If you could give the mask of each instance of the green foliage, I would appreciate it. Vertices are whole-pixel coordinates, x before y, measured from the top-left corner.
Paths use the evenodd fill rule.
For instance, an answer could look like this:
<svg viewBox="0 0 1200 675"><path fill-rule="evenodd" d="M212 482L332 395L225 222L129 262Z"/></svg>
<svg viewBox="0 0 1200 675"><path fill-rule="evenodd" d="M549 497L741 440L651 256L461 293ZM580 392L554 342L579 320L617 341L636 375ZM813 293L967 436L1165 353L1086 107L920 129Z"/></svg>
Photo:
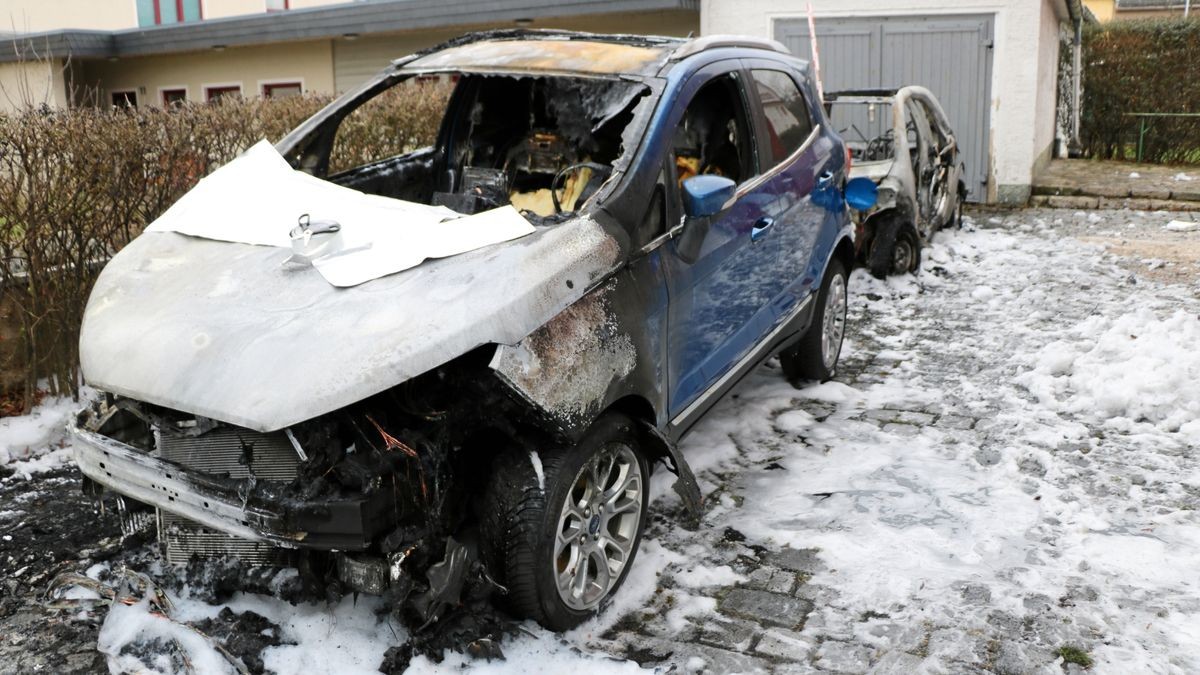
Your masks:
<svg viewBox="0 0 1200 675"><path fill-rule="evenodd" d="M1136 117L1125 117L1124 113L1200 113L1200 78L1196 77L1200 56L1200 19L1167 18L1162 19L1117 21L1087 28L1084 33L1083 100L1082 105L1081 138L1085 153L1092 157L1108 159L1134 159L1140 123ZM1148 120L1143 160L1156 163L1200 163L1200 117L1187 118L1153 118Z"/></svg>
<svg viewBox="0 0 1200 675"><path fill-rule="evenodd" d="M1055 653L1062 658L1065 663L1070 663L1078 665L1084 668L1090 668L1093 664L1093 659L1086 651L1069 645L1063 645Z"/></svg>
<svg viewBox="0 0 1200 675"><path fill-rule="evenodd" d="M330 102L331 96L309 96L280 99L223 99L211 104L192 104L165 111L158 109L79 108L66 110L30 109L14 114L0 114L0 392L22 391L30 402L40 379L52 395L77 394L79 382L78 341L80 322L90 289L103 264L204 176L263 138L275 141ZM333 162L342 169L430 144L435 138L450 88L442 84L402 84L396 91L352 114L336 137Z"/></svg>

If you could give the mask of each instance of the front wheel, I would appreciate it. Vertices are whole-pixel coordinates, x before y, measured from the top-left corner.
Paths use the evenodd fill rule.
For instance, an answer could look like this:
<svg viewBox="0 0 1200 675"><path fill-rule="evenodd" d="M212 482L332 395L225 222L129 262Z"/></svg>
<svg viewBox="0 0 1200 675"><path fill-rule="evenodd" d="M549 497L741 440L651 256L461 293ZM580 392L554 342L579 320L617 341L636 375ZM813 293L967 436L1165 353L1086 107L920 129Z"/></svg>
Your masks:
<svg viewBox="0 0 1200 675"><path fill-rule="evenodd" d="M848 301L846 273L841 262L835 258L830 261L821 285L813 319L807 331L797 344L780 353L781 366L789 380L808 380L827 381L835 375L846 327Z"/></svg>
<svg viewBox="0 0 1200 675"><path fill-rule="evenodd" d="M879 224L871 241L867 259L869 271L877 278L882 279L890 275L898 275L914 272L919 268L921 245L919 237L912 226L898 219L889 219Z"/></svg>
<svg viewBox="0 0 1200 675"><path fill-rule="evenodd" d="M571 629L597 613L618 590L633 564L645 524L648 500L649 466L638 445L634 423L625 416L610 413L597 421L580 442L566 449L510 453L499 459L485 497L481 535L490 570L508 590L507 603L512 611L556 631Z"/></svg>

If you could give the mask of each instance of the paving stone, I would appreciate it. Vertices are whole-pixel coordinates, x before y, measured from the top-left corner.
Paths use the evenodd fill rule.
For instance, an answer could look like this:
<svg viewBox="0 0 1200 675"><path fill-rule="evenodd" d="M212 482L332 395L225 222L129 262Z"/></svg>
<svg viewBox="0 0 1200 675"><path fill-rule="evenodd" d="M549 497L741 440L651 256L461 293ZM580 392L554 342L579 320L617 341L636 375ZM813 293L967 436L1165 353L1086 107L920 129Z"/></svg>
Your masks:
<svg viewBox="0 0 1200 675"><path fill-rule="evenodd" d="M719 609L723 613L748 619L767 625L788 627L802 626L813 608L813 603L806 599L764 591L746 588L734 588L726 593L719 601Z"/></svg>
<svg viewBox="0 0 1200 675"><path fill-rule="evenodd" d="M777 551L769 552L766 557L766 561L777 567L789 570L811 574L824 570L827 566L820 560L818 549L797 549L789 547L785 547Z"/></svg>
<svg viewBox="0 0 1200 675"><path fill-rule="evenodd" d="M827 670L844 673L863 673L868 671L871 666L871 657L873 650L857 644L835 641L827 641L822 643L817 652L816 665Z"/></svg>
<svg viewBox="0 0 1200 675"><path fill-rule="evenodd" d="M1072 209L1094 209L1098 207L1099 198L1092 196L1052 196L1047 198L1047 205L1053 208Z"/></svg>
<svg viewBox="0 0 1200 675"><path fill-rule="evenodd" d="M968 603L975 605L985 605L991 602L992 596L990 588L986 585L974 583L963 584L960 590L961 597Z"/></svg>
<svg viewBox="0 0 1200 675"><path fill-rule="evenodd" d="M881 421L912 425L928 425L932 423L936 415L926 412L904 409L876 409L865 412L865 416L872 419L876 419Z"/></svg>
<svg viewBox="0 0 1200 675"><path fill-rule="evenodd" d="M920 657L897 650L893 650L884 654L874 666L867 672L871 675L911 675L919 670L924 659Z"/></svg>
<svg viewBox="0 0 1200 675"><path fill-rule="evenodd" d="M783 570L768 566L763 566L750 573L746 586L751 588L784 594L791 593L793 588L796 584L796 573L789 570Z"/></svg>
<svg viewBox="0 0 1200 675"><path fill-rule="evenodd" d="M748 652L753 641L764 629L758 624L750 621L718 615L699 628L698 640L713 646L737 652Z"/></svg>
<svg viewBox="0 0 1200 675"><path fill-rule="evenodd" d="M725 674L726 673L767 673L773 670L771 662L757 656L717 648L697 643L684 643L661 640L652 640L641 644L629 645L632 649L643 655L652 656L656 661L665 662L679 666L684 672Z"/></svg>
<svg viewBox="0 0 1200 675"><path fill-rule="evenodd" d="M1141 198L1157 200L1170 200L1172 192L1168 189L1150 188L1145 188L1136 186L1130 189L1131 196L1135 198Z"/></svg>
<svg viewBox="0 0 1200 675"><path fill-rule="evenodd" d="M946 414L938 418L935 426L961 430L970 430L975 424L975 419L964 416L950 414Z"/></svg>
<svg viewBox="0 0 1200 675"><path fill-rule="evenodd" d="M815 645L812 641L798 632L779 628L775 628L766 630L755 649L756 652L777 658L795 661L807 660Z"/></svg>
<svg viewBox="0 0 1200 675"><path fill-rule="evenodd" d="M884 424L882 431L887 434L893 434L898 436L909 437L919 435L921 431L921 427L908 424L892 422Z"/></svg>
<svg viewBox="0 0 1200 675"><path fill-rule="evenodd" d="M827 605L836 600L838 596L838 592L831 587L819 584L801 584L795 589L794 596L810 600L817 606L822 606Z"/></svg>

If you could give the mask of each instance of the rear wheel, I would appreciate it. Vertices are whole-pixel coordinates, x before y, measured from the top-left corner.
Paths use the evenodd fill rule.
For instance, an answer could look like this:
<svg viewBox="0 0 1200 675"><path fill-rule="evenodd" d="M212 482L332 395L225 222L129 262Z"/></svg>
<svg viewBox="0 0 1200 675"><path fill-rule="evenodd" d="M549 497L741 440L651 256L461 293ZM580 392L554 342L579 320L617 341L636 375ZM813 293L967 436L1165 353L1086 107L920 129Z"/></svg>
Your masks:
<svg viewBox="0 0 1200 675"><path fill-rule="evenodd" d="M846 273L841 262L834 258L829 264L818 296L813 319L807 331L797 344L780 353L781 366L789 380L817 380L823 382L832 378L835 374L845 331L848 302Z"/></svg>
<svg viewBox="0 0 1200 675"><path fill-rule="evenodd" d="M649 465L639 448L633 422L623 415L609 414L598 420L579 443L566 449L536 453L514 452L500 458L485 497L482 534L485 555L492 572L508 590L507 603L515 614L535 620L551 630L567 630L596 614L619 589L634 561L646 519Z"/></svg>

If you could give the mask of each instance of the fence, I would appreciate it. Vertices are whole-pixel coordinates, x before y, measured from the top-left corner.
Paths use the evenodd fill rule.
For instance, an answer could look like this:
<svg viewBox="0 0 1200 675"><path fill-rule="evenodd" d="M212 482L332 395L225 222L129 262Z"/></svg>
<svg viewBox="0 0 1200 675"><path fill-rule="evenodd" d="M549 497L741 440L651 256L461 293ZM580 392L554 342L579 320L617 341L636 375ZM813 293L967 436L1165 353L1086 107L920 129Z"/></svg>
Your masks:
<svg viewBox="0 0 1200 675"><path fill-rule="evenodd" d="M1084 90L1081 127L1081 143L1086 156L1104 159L1136 160L1170 164L1200 164L1200 81L1195 72L1200 59L1200 20L1175 18L1167 19L1116 21L1086 28L1084 36Z"/></svg>

